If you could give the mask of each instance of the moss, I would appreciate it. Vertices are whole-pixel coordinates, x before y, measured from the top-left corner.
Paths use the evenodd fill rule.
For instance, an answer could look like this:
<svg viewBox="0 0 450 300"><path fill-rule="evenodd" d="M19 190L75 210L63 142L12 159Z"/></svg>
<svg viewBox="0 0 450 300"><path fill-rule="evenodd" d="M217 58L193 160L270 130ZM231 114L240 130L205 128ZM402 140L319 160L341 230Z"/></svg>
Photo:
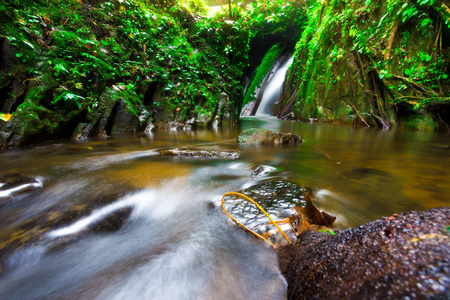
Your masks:
<svg viewBox="0 0 450 300"><path fill-rule="evenodd" d="M423 131L433 131L438 129L438 124L434 119L432 115L423 111L416 114L412 114L408 115L405 116L400 119L400 126L404 128L409 129Z"/></svg>
<svg viewBox="0 0 450 300"><path fill-rule="evenodd" d="M264 79L274 62L277 57L281 52L282 48L277 44L269 49L262 60L261 63L257 69L255 74L251 82L244 98L242 108L246 104L256 99L256 91L261 85Z"/></svg>
<svg viewBox="0 0 450 300"><path fill-rule="evenodd" d="M315 117L333 120L338 119L345 111L340 108L349 105L360 119L367 112L380 127L391 128L396 127L395 105L403 102L416 103L418 107L436 110L436 106L442 106L450 102L448 74L449 69L445 62L448 58L447 49L440 50L436 43L446 43L445 33L449 31L443 18L439 17L439 11L440 1L412 3L395 0L382 5L380 1L364 1L332 0L323 2L316 1L308 10L310 20L297 44L293 67L289 73L280 103L286 107L295 103L293 111L297 117ZM323 107L323 113L316 108Z"/></svg>

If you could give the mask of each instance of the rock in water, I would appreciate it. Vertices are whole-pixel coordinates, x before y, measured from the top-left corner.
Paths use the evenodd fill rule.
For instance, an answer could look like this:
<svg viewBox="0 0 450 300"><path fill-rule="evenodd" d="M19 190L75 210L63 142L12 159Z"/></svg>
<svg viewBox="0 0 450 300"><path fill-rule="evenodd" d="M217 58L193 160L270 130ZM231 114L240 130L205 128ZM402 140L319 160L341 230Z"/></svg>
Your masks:
<svg viewBox="0 0 450 300"><path fill-rule="evenodd" d="M243 131L238 138L238 142L242 144L293 144L303 142L300 136L295 134L289 133L277 133L270 130L264 129L251 128Z"/></svg>
<svg viewBox="0 0 450 300"><path fill-rule="evenodd" d="M4 174L0 174L0 200L28 192L37 188L42 187L42 183L35 178L26 176L16 173L8 173Z"/></svg>
<svg viewBox="0 0 450 300"><path fill-rule="evenodd" d="M308 231L300 235L297 245L281 247L279 251L280 266L288 281L288 299L398 299L417 298L450 299L450 280L448 276L450 268L450 252L449 241L450 207L418 212L410 212L379 219L358 227L341 231L333 235Z"/></svg>
<svg viewBox="0 0 450 300"><path fill-rule="evenodd" d="M181 149L179 148L172 149L162 150L161 149L160 154L166 156L176 156L183 157L200 158L223 159L235 159L239 158L239 152L235 151L227 150L207 150L201 149L183 148Z"/></svg>

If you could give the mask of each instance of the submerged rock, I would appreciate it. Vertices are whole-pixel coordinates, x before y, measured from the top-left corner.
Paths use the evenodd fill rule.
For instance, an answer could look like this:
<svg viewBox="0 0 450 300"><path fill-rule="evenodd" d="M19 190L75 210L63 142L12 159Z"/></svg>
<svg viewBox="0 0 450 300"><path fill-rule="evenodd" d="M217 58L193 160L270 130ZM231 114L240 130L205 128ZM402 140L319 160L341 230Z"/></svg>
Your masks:
<svg viewBox="0 0 450 300"><path fill-rule="evenodd" d="M0 244L0 276L1 276L15 269L16 264L10 264L15 254L34 248L39 247L43 249L43 254L59 251L81 240L97 234L102 234L113 233L121 229L127 222L132 212L132 207L126 207L120 208L104 215L95 220L85 228L81 228L75 232L64 232L64 228L68 228L72 225L95 214L95 212L112 203L132 190L132 189L124 185L117 186L117 191L110 190L105 193L97 193L97 191L84 191L84 201L79 201L68 207L64 206L56 206L29 219L11 224L8 231L4 232ZM23 175L10 177L10 182L24 182L25 178L31 179ZM62 232L57 233L62 228Z"/></svg>
<svg viewBox="0 0 450 300"><path fill-rule="evenodd" d="M344 179L349 180L363 180L368 178L372 179L375 177L380 178L384 178L388 180L393 176L389 173L384 171L371 168L356 168L354 169L353 169L341 172L340 174Z"/></svg>
<svg viewBox="0 0 450 300"><path fill-rule="evenodd" d="M41 182L34 178L30 177L17 173L9 173L5 174L0 174L0 201L2 198L6 198L20 194L33 190L42 186Z"/></svg>
<svg viewBox="0 0 450 300"><path fill-rule="evenodd" d="M287 181L278 180L260 183L238 192L254 200L276 221L280 221L290 216L293 212L292 208L298 205L305 205L304 196L309 189ZM257 208L254 204L235 195L228 195L224 202L225 209L242 224L262 235L268 238L273 243L277 245L285 242L285 241L272 224L268 224L269 220L265 214ZM281 226L283 231L287 230L289 236L294 233L290 228L290 224L286 223Z"/></svg>
<svg viewBox="0 0 450 300"><path fill-rule="evenodd" d="M77 242L92 235L101 233L105 234L109 233L113 233L120 230L127 222L132 212L132 207L124 207L115 211L101 219L93 223L89 226L80 232L56 238L55 242L48 248L47 253L51 253L56 251L60 251Z"/></svg>
<svg viewBox="0 0 450 300"><path fill-rule="evenodd" d="M251 128L243 131L238 138L238 142L242 144L293 144L303 142L300 136L295 134L289 133L277 133L270 130L264 129Z"/></svg>
<svg viewBox="0 0 450 300"><path fill-rule="evenodd" d="M450 295L450 280L448 276L450 269L450 254L448 225L450 224L450 208L440 208L420 212L414 211L379 219L358 227L341 231L333 235L308 231L300 236L296 245L279 248L279 256L280 266L288 281L288 299L387 299L441 297L446 300Z"/></svg>
<svg viewBox="0 0 450 300"><path fill-rule="evenodd" d="M190 157L201 158L224 159L235 159L239 158L239 152L235 151L225 150L208 150L188 148L174 148L176 149L161 150L160 155L171 156Z"/></svg>

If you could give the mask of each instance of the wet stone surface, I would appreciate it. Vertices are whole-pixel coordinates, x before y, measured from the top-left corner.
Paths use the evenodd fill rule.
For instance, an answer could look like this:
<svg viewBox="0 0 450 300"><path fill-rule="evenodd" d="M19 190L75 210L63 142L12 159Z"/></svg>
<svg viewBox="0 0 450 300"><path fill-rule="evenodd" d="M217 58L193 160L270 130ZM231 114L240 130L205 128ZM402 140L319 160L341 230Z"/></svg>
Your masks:
<svg viewBox="0 0 450 300"><path fill-rule="evenodd" d="M288 299L399 299L420 298L449 299L450 295L450 236L449 232L450 218L450 207L418 212L409 212L382 218L358 227L337 232L333 235L308 231L300 236L296 245L279 248L279 258L280 266L288 282Z"/></svg>
<svg viewBox="0 0 450 300"><path fill-rule="evenodd" d="M270 216L276 220L280 220L288 217L291 213L290 209L298 205L304 206L305 202L303 200L308 188L303 187L291 182L278 180L279 181L271 181L258 184L246 189L239 191L239 193L246 195L257 202ZM269 222L266 216L251 203L236 196L231 195L226 198L225 205L226 210L239 220L239 222L249 227L256 226Z"/></svg>
<svg viewBox="0 0 450 300"><path fill-rule="evenodd" d="M252 128L243 131L238 137L238 142L241 144L292 144L301 143L302 139L299 135L290 133L280 133L265 129Z"/></svg>
<svg viewBox="0 0 450 300"><path fill-rule="evenodd" d="M26 176L18 173L6 173L4 174L0 174L0 200L4 198L8 198L12 196L25 193L35 189L41 187L41 183L33 177Z"/></svg>

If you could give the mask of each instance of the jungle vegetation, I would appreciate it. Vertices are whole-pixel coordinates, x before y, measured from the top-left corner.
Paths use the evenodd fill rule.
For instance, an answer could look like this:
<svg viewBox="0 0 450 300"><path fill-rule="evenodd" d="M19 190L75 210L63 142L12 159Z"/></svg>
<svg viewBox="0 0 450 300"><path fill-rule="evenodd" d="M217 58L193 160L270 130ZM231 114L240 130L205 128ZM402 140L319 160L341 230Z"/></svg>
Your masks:
<svg viewBox="0 0 450 300"><path fill-rule="evenodd" d="M327 121L337 121L351 114L364 124L390 128L403 125L397 116L410 109L432 114L431 121L448 127L450 111L449 77L450 33L450 9L441 0L328 0L224 1L220 3L197 0L174 1L170 0L67 0L5 0L0 5L0 119L2 147L30 143L41 138L79 137L81 131L88 135L115 133L115 126L109 125L118 113L116 98L126 104L127 112L139 120L138 125L128 131L139 131L153 124L163 126L169 122L189 123L199 126L237 123L242 105L255 99L255 93L271 64L281 52L294 51L294 62L288 74L282 98L275 108L279 117L297 119L314 117ZM115 109L105 110L107 105L115 105Z"/></svg>

